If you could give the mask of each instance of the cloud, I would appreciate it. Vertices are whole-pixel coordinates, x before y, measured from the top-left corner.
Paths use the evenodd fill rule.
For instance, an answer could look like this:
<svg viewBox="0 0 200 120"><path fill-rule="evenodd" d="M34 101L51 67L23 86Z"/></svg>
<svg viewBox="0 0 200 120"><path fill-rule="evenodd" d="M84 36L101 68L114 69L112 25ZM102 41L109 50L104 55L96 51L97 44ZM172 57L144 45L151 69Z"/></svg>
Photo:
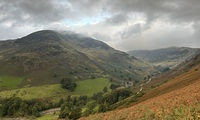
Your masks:
<svg viewBox="0 0 200 120"><path fill-rule="evenodd" d="M3 0L2 3L2 5L0 9L0 13L2 17L0 19L1 22L4 22L8 20L15 20L17 24L18 23L31 23L35 24L40 23L46 23L58 21L63 19L67 16L64 15L71 15L69 6L68 6L65 4L59 4L52 0L33 0L29 1L25 0L20 0L16 1L12 0Z"/></svg>
<svg viewBox="0 0 200 120"><path fill-rule="evenodd" d="M95 33L91 35L90 36L98 40L103 40L101 41L107 42L111 40L111 37L108 35L103 34L99 33Z"/></svg>
<svg viewBox="0 0 200 120"><path fill-rule="evenodd" d="M199 44L193 44L196 42L194 37L192 27L185 24L175 25L177 24L166 23L162 21L157 22L153 24L152 25L149 29L147 29L139 34L133 34L127 38L123 40L122 39L116 44L115 45L118 49L122 49L126 51L134 49L152 49L168 47L173 46L183 46L198 47Z"/></svg>
<svg viewBox="0 0 200 120"><path fill-rule="evenodd" d="M200 38L200 0L128 0L55 0L0 0L0 39L7 39L24 36L34 31L43 29L70 30L90 36L103 41L115 48L122 50L139 49L152 49L161 47L178 46L200 47L199 36Z"/></svg>
<svg viewBox="0 0 200 120"><path fill-rule="evenodd" d="M137 23L138 24L134 24L129 26L124 30L121 32L121 37L122 39L126 39L130 37L135 34L143 32L147 29L149 28L149 26L145 24Z"/></svg>
<svg viewBox="0 0 200 120"><path fill-rule="evenodd" d="M166 17L172 21L180 21L185 22L185 21L189 22L194 21L199 21L200 19L200 17L198 12L200 9L199 4L200 6L200 1L198 0L189 0L191 1L185 0L142 0L122 0L124 1L118 0L109 0L107 4L111 4L110 9L114 12L122 12L126 14L135 13L141 13L145 15L147 19L148 22L154 21L159 18L162 17Z"/></svg>
<svg viewBox="0 0 200 120"><path fill-rule="evenodd" d="M119 14L115 14L109 18L105 20L105 23L109 24L118 25L123 23L127 21L128 20L128 16L126 14L118 13Z"/></svg>

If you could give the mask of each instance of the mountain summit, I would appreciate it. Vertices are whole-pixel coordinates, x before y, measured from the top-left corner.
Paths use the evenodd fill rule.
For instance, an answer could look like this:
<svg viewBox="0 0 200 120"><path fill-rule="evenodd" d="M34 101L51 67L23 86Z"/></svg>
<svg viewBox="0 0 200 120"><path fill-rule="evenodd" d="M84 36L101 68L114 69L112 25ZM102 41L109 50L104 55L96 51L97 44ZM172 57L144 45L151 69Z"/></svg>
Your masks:
<svg viewBox="0 0 200 120"><path fill-rule="evenodd" d="M117 80L126 80L139 81L153 69L150 65L123 52L115 50L106 44L100 41L74 33L67 33L59 32L48 30L43 30L31 34L19 39L14 40L0 41L0 75L7 75L22 76L26 79L22 82L22 86L27 85L36 85L53 83L57 83L64 77L69 77L76 80L80 80L88 78L97 77L111 77Z"/></svg>

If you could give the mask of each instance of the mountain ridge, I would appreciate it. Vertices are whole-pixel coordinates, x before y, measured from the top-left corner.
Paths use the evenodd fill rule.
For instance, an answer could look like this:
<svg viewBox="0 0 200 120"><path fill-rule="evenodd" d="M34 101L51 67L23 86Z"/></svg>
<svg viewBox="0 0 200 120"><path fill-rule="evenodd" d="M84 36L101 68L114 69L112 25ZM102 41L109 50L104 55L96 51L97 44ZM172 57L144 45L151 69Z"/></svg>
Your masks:
<svg viewBox="0 0 200 120"><path fill-rule="evenodd" d="M64 77L69 77L76 80L80 80L95 77L112 77L119 81L128 80L138 81L143 78L143 75L148 75L154 68L138 59L134 57L129 56L127 53L115 50L115 49L100 41L87 37L72 33L66 34L61 33L50 30L43 30L28 35L19 39L7 41L0 42L0 58L1 62L0 67L0 74L5 75L3 74L13 75L24 76L25 80L22 82L21 86L28 85L37 85L49 83L57 83ZM150 71L146 71L147 68Z"/></svg>
<svg viewBox="0 0 200 120"><path fill-rule="evenodd" d="M152 50L135 50L127 52L128 53L136 57L152 64L156 66L173 67L186 60L191 58L197 54L200 53L200 49L198 48L180 47L169 47L167 48L158 49Z"/></svg>

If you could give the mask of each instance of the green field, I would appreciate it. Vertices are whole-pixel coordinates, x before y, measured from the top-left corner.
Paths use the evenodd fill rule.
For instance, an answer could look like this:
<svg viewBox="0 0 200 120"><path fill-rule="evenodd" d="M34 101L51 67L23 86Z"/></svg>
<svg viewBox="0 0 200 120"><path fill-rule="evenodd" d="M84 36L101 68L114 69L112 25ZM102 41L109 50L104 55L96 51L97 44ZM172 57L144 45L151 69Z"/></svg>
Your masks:
<svg viewBox="0 0 200 120"><path fill-rule="evenodd" d="M0 88L4 88L13 89L18 87L18 86L24 78L22 77L16 77L10 76L6 76L2 75L4 76L0 76Z"/></svg>
<svg viewBox="0 0 200 120"><path fill-rule="evenodd" d="M104 87L107 87L108 89L108 91L111 83L107 78L97 78L95 79L91 79L80 81L77 82L77 87L76 87L74 92L72 93L75 95L88 95L90 96L103 90Z"/></svg>
<svg viewBox="0 0 200 120"><path fill-rule="evenodd" d="M81 81L77 81L77 87L76 87L74 92L70 92L65 89L61 88L61 85L59 84L47 85L32 87L27 87L16 89L8 90L4 91L0 91L0 98L19 97L25 100L35 99L40 98L49 98L53 101L59 101L61 97L62 98L66 98L67 95L88 95L90 96L103 90L104 87L110 88L109 87L111 83L108 79L104 78L97 78L95 79L90 79ZM11 85L9 86L13 86L15 85ZM8 81L7 84L9 83ZM16 86L16 83L15 84Z"/></svg>
<svg viewBox="0 0 200 120"><path fill-rule="evenodd" d="M0 97L4 98L13 97L19 97L23 99L28 100L36 98L52 98L57 101L58 100L62 97L66 96L70 93L66 90L61 88L60 84L55 84L53 85L47 85L34 87L30 87L17 89L4 91L0 92Z"/></svg>

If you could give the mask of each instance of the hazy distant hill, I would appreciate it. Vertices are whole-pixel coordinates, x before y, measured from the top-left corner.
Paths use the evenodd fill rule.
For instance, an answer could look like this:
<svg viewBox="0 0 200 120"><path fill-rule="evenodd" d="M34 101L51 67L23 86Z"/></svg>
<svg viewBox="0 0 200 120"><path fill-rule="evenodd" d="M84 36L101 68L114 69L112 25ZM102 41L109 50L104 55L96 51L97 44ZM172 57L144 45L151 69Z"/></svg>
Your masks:
<svg viewBox="0 0 200 120"><path fill-rule="evenodd" d="M73 33L65 32L58 32L47 30L36 32L22 38L14 40L0 41L0 75L4 75L21 76L25 78L21 85L37 85L51 83L56 83L60 81L64 77L71 77L72 79L79 80L96 77L112 77L118 80L130 80L137 81L141 79L151 71L154 69L150 65L123 52L115 50L106 44L100 41Z"/></svg>
<svg viewBox="0 0 200 120"><path fill-rule="evenodd" d="M129 51L128 53L138 58L153 64L157 66L159 65L163 66L167 66L172 67L192 57L198 53L200 52L200 49L191 48L183 47L169 47L171 48L167 48L152 50L141 50Z"/></svg>

